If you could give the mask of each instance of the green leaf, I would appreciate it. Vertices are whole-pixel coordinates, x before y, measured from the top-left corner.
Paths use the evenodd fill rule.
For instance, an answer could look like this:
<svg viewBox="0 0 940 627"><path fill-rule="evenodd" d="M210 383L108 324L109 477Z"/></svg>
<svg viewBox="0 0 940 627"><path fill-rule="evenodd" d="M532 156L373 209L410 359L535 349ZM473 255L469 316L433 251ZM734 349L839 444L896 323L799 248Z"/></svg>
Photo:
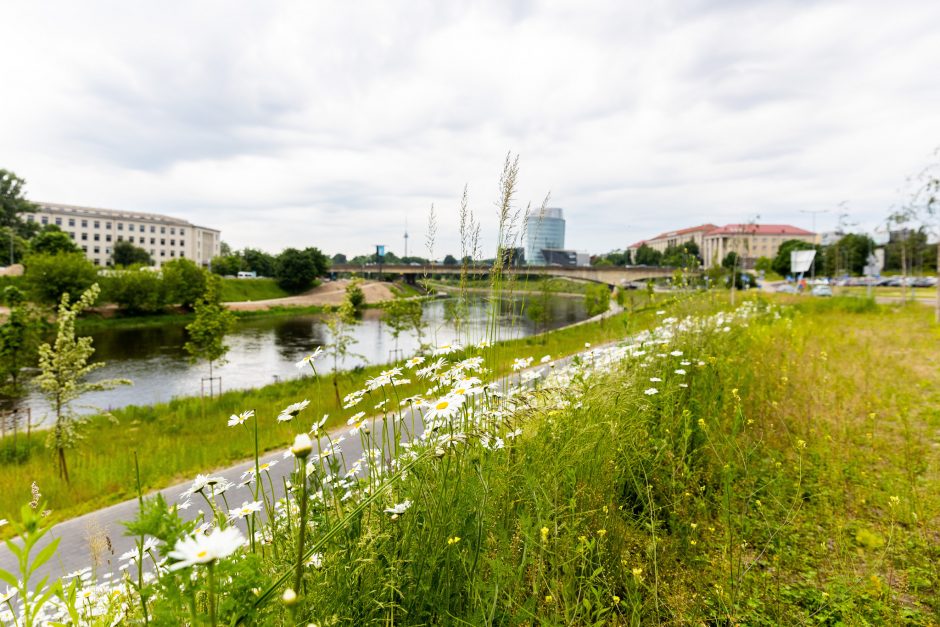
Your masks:
<svg viewBox="0 0 940 627"><path fill-rule="evenodd" d="M0 580L4 581L10 586L16 588L19 586L19 582L17 578L11 573L3 569L0 569Z"/></svg>
<svg viewBox="0 0 940 627"><path fill-rule="evenodd" d="M55 553L60 542L60 538L56 538L39 552L30 567L30 573L34 572L49 560Z"/></svg>

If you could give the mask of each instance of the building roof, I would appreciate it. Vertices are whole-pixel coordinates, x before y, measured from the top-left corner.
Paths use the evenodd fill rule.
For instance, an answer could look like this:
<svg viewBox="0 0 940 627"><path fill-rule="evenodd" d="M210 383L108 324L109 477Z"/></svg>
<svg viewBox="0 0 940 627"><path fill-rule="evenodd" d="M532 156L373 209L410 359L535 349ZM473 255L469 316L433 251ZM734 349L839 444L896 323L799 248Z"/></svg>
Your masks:
<svg viewBox="0 0 940 627"><path fill-rule="evenodd" d="M95 208L53 203L35 202L40 211L45 210L53 212L59 212L92 217L96 216L113 219L120 218L131 220L151 221L184 226L195 227L189 221L159 214L99 208Z"/></svg>
<svg viewBox="0 0 940 627"><path fill-rule="evenodd" d="M708 233L708 236L728 234L742 235L780 235L811 236L815 235L814 233L800 228L789 225L771 224L729 224L724 226L716 228Z"/></svg>
<svg viewBox="0 0 940 627"><path fill-rule="evenodd" d="M645 241L650 241L670 238L703 231L707 233L717 228L717 225L708 223L697 226L661 233L655 237Z"/></svg>

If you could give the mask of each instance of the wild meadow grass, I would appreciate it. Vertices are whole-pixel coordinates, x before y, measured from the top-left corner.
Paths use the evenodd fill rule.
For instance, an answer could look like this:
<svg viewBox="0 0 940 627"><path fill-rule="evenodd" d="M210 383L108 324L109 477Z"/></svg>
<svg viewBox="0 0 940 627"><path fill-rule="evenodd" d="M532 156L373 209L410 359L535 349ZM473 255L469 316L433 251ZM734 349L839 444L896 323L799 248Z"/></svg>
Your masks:
<svg viewBox="0 0 940 627"><path fill-rule="evenodd" d="M22 433L14 446L12 435L0 441L0 514L0 518L13 518L29 498L32 481L39 484L56 521L65 519L134 497L137 488L126 479L133 475L134 453L139 457L141 482L145 492L185 480L194 474L248 459L254 452L251 444L232 436L226 425L227 417L251 408L260 416L275 417L287 404L319 396L322 412L330 415L327 427L342 425L347 417L329 392L331 375L323 364L320 373L322 390L312 376L277 383L255 389L226 392L214 399L185 398L150 406L131 406L112 411L110 417L94 417L82 443L67 453L72 476L70 485L57 477L52 458L44 447L45 433L34 432L28 446ZM560 357L582 349L585 342L604 343L648 326L655 318L655 310L672 299L661 299L658 304L597 323L576 326L533 337L499 343L492 350L515 357L540 357L546 353ZM343 373L339 380L342 395L362 387L365 381L384 370L387 366L374 366ZM290 427L273 421L259 435L262 452L280 447L293 431ZM496 365L496 375L510 371L509 362ZM419 390L419 385L403 386L405 396ZM11 531L0 526L0 538Z"/></svg>
<svg viewBox="0 0 940 627"><path fill-rule="evenodd" d="M584 347L585 337L605 337L591 324L569 329L568 346L582 351L567 365L540 364L539 356L564 345L559 338L504 346L495 361L488 350L435 355L370 377L343 416L419 382L426 391L384 409L384 420L355 423L365 454L359 462L342 459L333 441L310 442L306 434L321 435L318 418L301 411L278 432L282 447L294 439L296 473L283 500L254 482L256 502L226 513L210 477L196 477L190 498L212 508L198 530L160 500L142 500L142 513L129 529L140 537L136 561L152 563L155 576L136 569L132 556L123 582L100 586L86 570L65 582L50 613L106 622L169 624L572 624L935 624L938 617L940 490L938 332L926 307L887 308L857 299L748 300L736 310L699 298L645 313L647 323L629 327L606 321L624 340L611 348ZM279 430L270 412L242 418L260 434ZM409 405L423 413L424 430L415 427ZM235 520L248 520L248 539L233 527Z"/></svg>

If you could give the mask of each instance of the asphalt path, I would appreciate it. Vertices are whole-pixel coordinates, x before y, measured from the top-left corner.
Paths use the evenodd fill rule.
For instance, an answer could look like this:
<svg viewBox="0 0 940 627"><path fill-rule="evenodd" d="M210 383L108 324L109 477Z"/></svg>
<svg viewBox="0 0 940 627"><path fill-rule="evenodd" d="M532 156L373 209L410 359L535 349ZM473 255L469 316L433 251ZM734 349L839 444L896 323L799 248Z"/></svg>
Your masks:
<svg viewBox="0 0 940 627"><path fill-rule="evenodd" d="M116 577L121 563L118 558L124 553L136 548L137 536L127 536L122 523L135 519L139 510L139 501L135 498L55 524L33 550L33 556L57 537L61 541L53 558L31 576L31 581L37 581L46 575L55 578L89 566L94 566L99 579L106 578L108 573ZM223 469L206 470L205 474L223 478L236 486L225 492L226 501L233 509L245 502L255 500L249 485L238 487L244 480L243 474L255 467L252 459ZM294 459L284 459L283 453L291 443L286 441L284 449L262 455L259 459L260 464L276 462L268 471L279 498L283 492L283 482L294 470ZM345 437L338 447L348 465L362 456L362 443L359 435L349 435L350 427L340 427L321 439L321 447L327 447L327 436L335 443L341 436ZM180 497L193 485L191 480L150 493L148 498L161 493L169 504L182 502ZM3 545L0 549L0 568L19 576L19 568L15 556ZM196 518L201 510L208 511L208 506L199 495L194 495L189 509L179 511L181 516L188 519ZM409 408L402 411L402 420L410 429L413 419L416 433L423 431L420 411ZM623 310L611 300L611 310L578 324L615 315ZM98 563L95 565L91 544L102 545L106 548L98 551ZM374 417L373 432L377 433L382 427L382 417ZM568 363L573 356L552 361L557 367ZM294 418L299 423L312 421L308 418ZM531 369L543 368L546 364L538 364ZM507 376L500 383L509 382ZM516 378L520 373L510 376Z"/></svg>

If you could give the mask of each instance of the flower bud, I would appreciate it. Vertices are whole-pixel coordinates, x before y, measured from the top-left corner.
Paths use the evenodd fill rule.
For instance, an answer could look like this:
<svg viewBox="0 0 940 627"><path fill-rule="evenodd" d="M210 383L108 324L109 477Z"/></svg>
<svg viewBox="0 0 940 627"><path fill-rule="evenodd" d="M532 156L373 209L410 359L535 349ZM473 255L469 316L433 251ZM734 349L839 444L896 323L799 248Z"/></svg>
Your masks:
<svg viewBox="0 0 940 627"><path fill-rule="evenodd" d="M281 596L281 600L284 605L289 607L294 605L298 602L298 597L295 591L290 588L284 590Z"/></svg>
<svg viewBox="0 0 940 627"><path fill-rule="evenodd" d="M313 447L311 439L307 433L301 433L296 436L293 444L290 449L294 456L303 459L309 456L312 451L312 447Z"/></svg>

